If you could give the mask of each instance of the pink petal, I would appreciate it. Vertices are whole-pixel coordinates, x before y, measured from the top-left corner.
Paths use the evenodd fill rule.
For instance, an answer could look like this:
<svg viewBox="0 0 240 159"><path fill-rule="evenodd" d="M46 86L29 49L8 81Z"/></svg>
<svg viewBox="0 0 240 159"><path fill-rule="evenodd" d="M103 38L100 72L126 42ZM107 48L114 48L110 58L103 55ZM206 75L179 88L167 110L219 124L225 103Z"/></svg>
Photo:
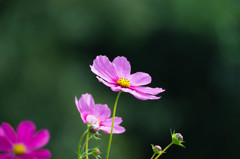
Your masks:
<svg viewBox="0 0 240 159"><path fill-rule="evenodd" d="M78 105L78 100L76 96L75 97L75 105L76 105L79 112L80 112Z"/></svg>
<svg viewBox="0 0 240 159"><path fill-rule="evenodd" d="M12 154L8 153L1 154L0 152L0 159L15 159L15 158Z"/></svg>
<svg viewBox="0 0 240 159"><path fill-rule="evenodd" d="M125 128L121 126L115 126L113 129L113 133L115 134L119 134L125 132ZM107 127L101 126L100 129L101 130L106 133L110 134L111 132L111 127Z"/></svg>
<svg viewBox="0 0 240 159"><path fill-rule="evenodd" d="M117 134L122 133L125 131L125 130L126 129L121 126L118 125L122 123L122 118L120 117L115 117L114 126L113 133ZM112 119L111 117L110 119L108 119L102 122L100 128L101 130L107 133L111 133Z"/></svg>
<svg viewBox="0 0 240 159"><path fill-rule="evenodd" d="M160 97L155 96L144 93L134 90L132 90L128 88L123 88L122 91L127 92L133 95L137 98L141 100L145 100L154 99L155 100L156 99L160 99Z"/></svg>
<svg viewBox="0 0 240 159"><path fill-rule="evenodd" d="M94 115L99 118L100 121L103 121L109 118L111 114L111 110L109 108L106 104L102 105L103 104L96 104L94 108Z"/></svg>
<svg viewBox="0 0 240 159"><path fill-rule="evenodd" d="M149 74L142 72L138 72L133 74L132 74L129 79L130 81L130 85L133 86L137 86L146 85L150 83L151 83L151 76Z"/></svg>
<svg viewBox="0 0 240 159"><path fill-rule="evenodd" d="M3 132L4 132L6 137L8 137L11 142L14 143L16 142L17 138L15 131L10 124L6 123L2 123L1 127Z"/></svg>
<svg viewBox="0 0 240 159"><path fill-rule="evenodd" d="M120 56L116 57L113 61L113 63L114 65L119 78L128 78L130 75L131 70L131 66L128 60L124 57L118 57Z"/></svg>
<svg viewBox="0 0 240 159"><path fill-rule="evenodd" d="M91 123L96 126L99 127L99 122L97 118L93 115L89 115L86 117L87 123Z"/></svg>
<svg viewBox="0 0 240 159"><path fill-rule="evenodd" d="M87 123L86 118L86 116L87 114L83 112L81 114L80 109L80 108L78 104L79 103L77 98L75 95L75 103L77 108L84 123ZM79 98L79 100L80 100L80 99Z"/></svg>
<svg viewBox="0 0 240 159"><path fill-rule="evenodd" d="M35 150L31 152L29 152L29 153L25 155L23 159L47 159L51 157L51 155L50 151L45 149L40 149L42 150Z"/></svg>
<svg viewBox="0 0 240 159"><path fill-rule="evenodd" d="M5 136L5 133L2 127L0 127L0 136Z"/></svg>
<svg viewBox="0 0 240 159"><path fill-rule="evenodd" d="M140 92L153 95L156 95L160 93L165 91L165 90L161 88L156 88L146 87L136 86L138 87L134 87L134 89Z"/></svg>
<svg viewBox="0 0 240 159"><path fill-rule="evenodd" d="M83 121L83 123L87 124L87 120L86 119L89 114L88 113L84 113L84 112L80 114L81 117Z"/></svg>
<svg viewBox="0 0 240 159"><path fill-rule="evenodd" d="M101 125L111 127L112 125L112 118L106 120L102 122L101 121ZM122 123L122 118L120 117L115 117L114 124L114 126L116 126Z"/></svg>
<svg viewBox="0 0 240 159"><path fill-rule="evenodd" d="M80 99L78 105L78 110L79 108L81 115L82 113L87 114L93 114L93 108L95 105L95 103L93 99L91 94L85 93L87 94L83 94Z"/></svg>
<svg viewBox="0 0 240 159"><path fill-rule="evenodd" d="M99 81L100 82L101 82L112 89L112 91L113 91L117 92L121 90L122 87L115 84L116 83L111 83L107 82L101 78L99 77L97 77Z"/></svg>
<svg viewBox="0 0 240 159"><path fill-rule="evenodd" d="M7 137L1 136L0 137L0 151L6 151L4 152L8 151L11 151L12 149L12 144Z"/></svg>
<svg viewBox="0 0 240 159"><path fill-rule="evenodd" d="M29 141L27 145L29 149L35 149L40 148L46 145L48 142L50 138L50 134L48 130L46 129L42 129L44 130L41 130Z"/></svg>
<svg viewBox="0 0 240 159"><path fill-rule="evenodd" d="M35 133L36 128L34 123L30 121L22 121L19 125L17 129L17 134L18 142L28 142L32 137Z"/></svg>
<svg viewBox="0 0 240 159"><path fill-rule="evenodd" d="M93 72L100 77L107 81L112 82L118 79L117 72L116 74L115 67L113 65L106 56L97 56L95 60L93 61L93 65L91 66L90 67L92 71Z"/></svg>

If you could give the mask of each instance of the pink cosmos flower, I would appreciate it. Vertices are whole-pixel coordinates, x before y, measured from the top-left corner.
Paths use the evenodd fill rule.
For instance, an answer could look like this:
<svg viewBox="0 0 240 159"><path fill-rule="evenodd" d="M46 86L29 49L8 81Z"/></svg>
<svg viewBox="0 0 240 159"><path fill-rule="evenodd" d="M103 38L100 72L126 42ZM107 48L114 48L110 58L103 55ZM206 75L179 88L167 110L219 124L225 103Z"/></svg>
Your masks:
<svg viewBox="0 0 240 159"><path fill-rule="evenodd" d="M75 99L75 103L83 121L85 124L90 123L88 124L92 123L95 127L96 126L101 130L106 133L111 133L112 119L113 118L109 118L111 114L111 110L109 108L106 104L102 105L103 104L95 104L94 100L91 95L92 94L85 93L87 94L83 94L79 100L79 102L76 96ZM125 132L125 128L124 128L121 126L120 125L122 121L121 117L115 117L115 120L113 129L113 133L118 134Z"/></svg>
<svg viewBox="0 0 240 159"><path fill-rule="evenodd" d="M98 80L104 84L109 87L114 91L121 91L130 93L140 100L157 99L161 98L154 95L156 95L166 90L159 88L143 87L151 82L151 76L148 74L143 72L139 72L132 74L131 73L131 66L128 60L124 57L116 57L111 63L108 58L108 57L100 55L100 56L95 57L97 58L93 61L93 66L90 66L93 73L94 72L97 76Z"/></svg>
<svg viewBox="0 0 240 159"><path fill-rule="evenodd" d="M36 128L34 123L30 121L22 121L19 125L17 129L17 132L12 128L10 124L6 123L3 122L0 127L0 159L47 159L51 157L51 154L49 150L43 149L39 149L44 146L48 143L50 137L49 132L48 130L44 129L36 133Z"/></svg>

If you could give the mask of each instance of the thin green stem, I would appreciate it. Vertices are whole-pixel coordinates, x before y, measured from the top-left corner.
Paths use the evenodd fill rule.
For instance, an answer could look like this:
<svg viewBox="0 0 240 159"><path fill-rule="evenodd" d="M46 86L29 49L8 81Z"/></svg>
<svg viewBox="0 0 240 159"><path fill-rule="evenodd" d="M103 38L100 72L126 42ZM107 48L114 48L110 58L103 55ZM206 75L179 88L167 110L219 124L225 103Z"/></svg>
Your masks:
<svg viewBox="0 0 240 159"><path fill-rule="evenodd" d="M81 154L80 153L81 143L85 135L88 131L89 130L86 130L81 137L79 142L78 149L78 159L80 159Z"/></svg>
<svg viewBox="0 0 240 159"><path fill-rule="evenodd" d="M113 116L112 123L111 132L109 140L109 145L108 146L106 159L110 158L109 157L110 150L112 138L112 135L114 123L116 111L118 100L120 96L121 92L120 90L116 98L116 100L114 105Z"/></svg>
<svg viewBox="0 0 240 159"><path fill-rule="evenodd" d="M153 159L156 154L157 153L154 153L151 158L152 159Z"/></svg>
<svg viewBox="0 0 240 159"><path fill-rule="evenodd" d="M89 133L88 131L86 138L86 159L88 159L88 141Z"/></svg>
<svg viewBox="0 0 240 159"><path fill-rule="evenodd" d="M87 159L89 155L93 154L94 153L91 153L87 154L86 154L80 158L82 158L86 157Z"/></svg>
<svg viewBox="0 0 240 159"><path fill-rule="evenodd" d="M82 153L87 142L88 141L85 141L81 149L80 153L82 156ZM89 137L88 140L89 141L92 137Z"/></svg>
<svg viewBox="0 0 240 159"><path fill-rule="evenodd" d="M158 156L155 157L155 159L158 159L170 146L174 144L173 143L172 141L164 150L160 152Z"/></svg>

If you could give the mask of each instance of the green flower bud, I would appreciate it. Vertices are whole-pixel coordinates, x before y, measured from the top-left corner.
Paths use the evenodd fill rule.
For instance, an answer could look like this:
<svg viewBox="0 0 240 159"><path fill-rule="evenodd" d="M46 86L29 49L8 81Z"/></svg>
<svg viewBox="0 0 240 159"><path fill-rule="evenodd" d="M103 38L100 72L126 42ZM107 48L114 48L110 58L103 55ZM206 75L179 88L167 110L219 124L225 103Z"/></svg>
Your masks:
<svg viewBox="0 0 240 159"><path fill-rule="evenodd" d="M157 149L157 150L162 151L162 148L158 145L153 146Z"/></svg>
<svg viewBox="0 0 240 159"><path fill-rule="evenodd" d="M154 145L156 146L152 145L151 145L154 153L157 154L159 154L162 150L162 148L158 145Z"/></svg>
<svg viewBox="0 0 240 159"><path fill-rule="evenodd" d="M92 125L92 126L89 127L89 132L93 134L97 133L99 130L97 126Z"/></svg>
<svg viewBox="0 0 240 159"><path fill-rule="evenodd" d="M181 141L183 141L183 137L180 133L176 133L175 136Z"/></svg>
<svg viewBox="0 0 240 159"><path fill-rule="evenodd" d="M172 132L171 131L172 137L172 143L183 147L185 146L181 143L185 142L183 140L183 136L179 133L175 133L175 129L172 134Z"/></svg>
<svg viewBox="0 0 240 159"><path fill-rule="evenodd" d="M94 148L92 151L94 157L99 158L100 158L100 153L101 153L99 149L98 148Z"/></svg>

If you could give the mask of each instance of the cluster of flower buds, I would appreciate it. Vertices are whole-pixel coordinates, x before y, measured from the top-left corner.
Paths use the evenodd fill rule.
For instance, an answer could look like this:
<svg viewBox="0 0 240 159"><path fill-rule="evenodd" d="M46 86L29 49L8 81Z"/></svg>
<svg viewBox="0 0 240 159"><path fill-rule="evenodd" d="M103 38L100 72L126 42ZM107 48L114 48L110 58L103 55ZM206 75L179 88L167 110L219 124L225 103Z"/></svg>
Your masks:
<svg viewBox="0 0 240 159"><path fill-rule="evenodd" d="M181 143L185 142L183 140L183 136L179 133L175 133L175 129L172 134L172 132L171 131L172 141L163 151L162 148L158 145L151 145L154 153L152 159L155 155L159 155L156 157L156 159L160 157L172 144L175 144L183 147L185 146Z"/></svg>

